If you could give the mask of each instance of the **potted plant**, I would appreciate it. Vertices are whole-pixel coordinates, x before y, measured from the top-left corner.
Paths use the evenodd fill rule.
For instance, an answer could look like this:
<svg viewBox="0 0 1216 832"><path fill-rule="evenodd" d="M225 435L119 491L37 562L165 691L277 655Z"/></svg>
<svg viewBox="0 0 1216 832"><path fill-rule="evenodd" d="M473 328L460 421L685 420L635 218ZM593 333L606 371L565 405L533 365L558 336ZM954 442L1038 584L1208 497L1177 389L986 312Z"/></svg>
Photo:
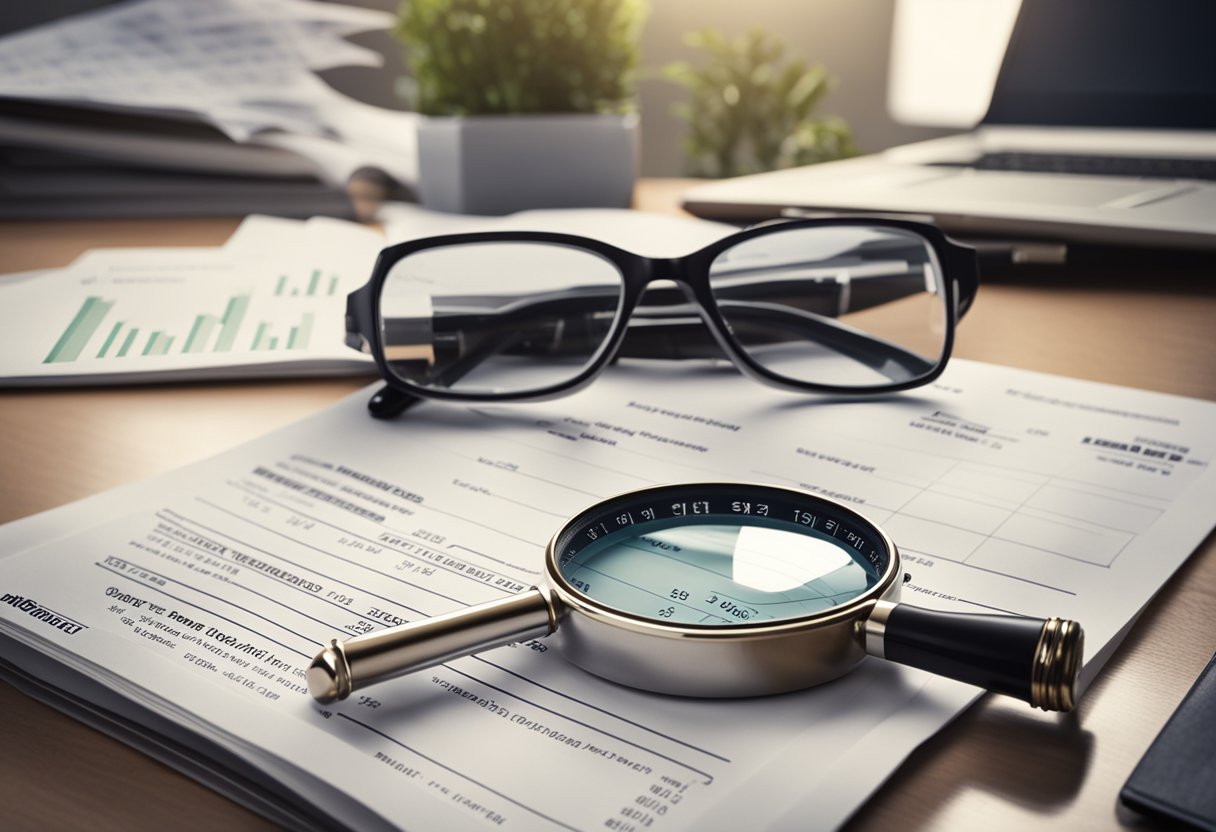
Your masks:
<svg viewBox="0 0 1216 832"><path fill-rule="evenodd" d="M633 74L639 60L638 34L645 15L645 0L405 0L395 32L405 46L409 73L405 87L415 109L427 117L419 123L419 201L425 206L443 211L496 214L541 207L629 207L637 168L637 118Z"/></svg>
<svg viewBox="0 0 1216 832"><path fill-rule="evenodd" d="M786 57L784 41L757 28L730 40L710 28L685 35L685 43L706 54L701 63L679 62L665 67L665 76L689 90L692 99L675 111L688 123L689 131L683 145L690 175L709 177L728 177L848 157L859 153L847 123L837 116L814 117L813 112L835 83L824 67L799 58Z"/></svg>

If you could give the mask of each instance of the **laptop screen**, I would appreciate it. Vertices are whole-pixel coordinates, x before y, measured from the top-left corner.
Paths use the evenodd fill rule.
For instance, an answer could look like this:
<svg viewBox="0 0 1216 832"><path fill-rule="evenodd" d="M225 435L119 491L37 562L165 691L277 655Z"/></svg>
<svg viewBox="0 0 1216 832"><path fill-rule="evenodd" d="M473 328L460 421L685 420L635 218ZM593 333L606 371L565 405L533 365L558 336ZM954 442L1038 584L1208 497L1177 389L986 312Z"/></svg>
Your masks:
<svg viewBox="0 0 1216 832"><path fill-rule="evenodd" d="M1216 2L1206 0L1023 0L984 124L1004 124L1195 129L1216 129Z"/></svg>

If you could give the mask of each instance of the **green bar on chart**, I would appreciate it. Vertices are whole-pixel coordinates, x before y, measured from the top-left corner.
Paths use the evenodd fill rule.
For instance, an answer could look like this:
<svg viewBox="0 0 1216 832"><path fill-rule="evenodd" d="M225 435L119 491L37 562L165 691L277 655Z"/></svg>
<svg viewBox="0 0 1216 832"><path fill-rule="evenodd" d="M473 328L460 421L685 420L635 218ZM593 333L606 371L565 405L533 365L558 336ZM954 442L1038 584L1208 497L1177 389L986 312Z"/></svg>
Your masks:
<svg viewBox="0 0 1216 832"><path fill-rule="evenodd" d="M130 329L119 350L116 357L125 357L132 346L137 337L140 329L137 327Z"/></svg>
<svg viewBox="0 0 1216 832"><path fill-rule="evenodd" d="M302 315L300 324L296 327L292 327L291 334L287 347L289 349L307 349L309 344L312 329L314 320L314 313L309 312Z"/></svg>
<svg viewBox="0 0 1216 832"><path fill-rule="evenodd" d="M104 358L125 322L119 321L114 325L99 351L97 355L98 358Z"/></svg>
<svg viewBox="0 0 1216 832"><path fill-rule="evenodd" d="M197 351L202 348L195 349L199 341L199 333L204 323L207 316L203 315L197 315L191 329L187 337L183 350L184 354Z"/></svg>
<svg viewBox="0 0 1216 832"><path fill-rule="evenodd" d="M336 294L339 279L337 275L332 275L330 279L329 287L327 292L328 296L332 296Z"/></svg>
<svg viewBox="0 0 1216 832"><path fill-rule="evenodd" d="M159 355L163 355L167 354L175 339L175 336L166 336L162 335L155 354Z"/></svg>
<svg viewBox="0 0 1216 832"><path fill-rule="evenodd" d="M261 322L258 326L255 336L251 345L252 350L257 351L262 349L262 340L268 328L269 324L265 322Z"/></svg>
<svg viewBox="0 0 1216 832"><path fill-rule="evenodd" d="M108 302L97 296L88 296L79 310L46 357L42 363L58 363L75 361L87 343L95 333L105 316L113 305L112 301Z"/></svg>
<svg viewBox="0 0 1216 832"><path fill-rule="evenodd" d="M162 331L154 331L149 337L143 350L141 355L146 356L154 354L162 335Z"/></svg>
<svg viewBox="0 0 1216 832"><path fill-rule="evenodd" d="M283 274L278 279L274 293L275 296L282 296L285 290L287 278L287 274Z"/></svg>
<svg viewBox="0 0 1216 832"><path fill-rule="evenodd" d="M317 269L312 272L307 293L308 296L315 296L317 291L321 274L321 269Z"/></svg>
<svg viewBox="0 0 1216 832"><path fill-rule="evenodd" d="M212 315L198 315L183 347L182 353L201 353L213 330L220 320Z"/></svg>
<svg viewBox="0 0 1216 832"><path fill-rule="evenodd" d="M270 337L267 347L268 350L273 350L277 349L279 339L276 337Z"/></svg>
<svg viewBox="0 0 1216 832"><path fill-rule="evenodd" d="M238 295L232 297L229 301L222 319L222 325L213 352L224 352L231 351L250 301L250 295Z"/></svg>

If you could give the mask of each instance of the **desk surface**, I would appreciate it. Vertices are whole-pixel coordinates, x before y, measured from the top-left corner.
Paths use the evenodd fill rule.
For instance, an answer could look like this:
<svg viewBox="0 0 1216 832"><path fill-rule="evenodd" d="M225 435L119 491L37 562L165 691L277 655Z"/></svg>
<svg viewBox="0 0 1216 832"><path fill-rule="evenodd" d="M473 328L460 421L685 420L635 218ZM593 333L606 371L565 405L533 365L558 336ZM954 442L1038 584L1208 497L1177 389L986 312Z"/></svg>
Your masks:
<svg viewBox="0 0 1216 832"><path fill-rule="evenodd" d="M850 823L850 829L1024 829L1099 830L1146 824L1117 805L1118 789L1216 648L1216 539L1210 537L1150 605L1073 715L1059 716L1032 712L1022 704L989 695L917 751ZM0 522L11 520L194 461L320 409L367 381L353 379L0 392ZM988 279L959 332L957 356L1216 401L1216 261L1159 267L1088 266ZM0 803L9 829L260 829L268 822L125 746L0 684ZM226 239L237 220L0 222L0 273L64 265L86 248L103 245L214 245ZM680 181L643 182L638 194L639 208L676 210Z"/></svg>

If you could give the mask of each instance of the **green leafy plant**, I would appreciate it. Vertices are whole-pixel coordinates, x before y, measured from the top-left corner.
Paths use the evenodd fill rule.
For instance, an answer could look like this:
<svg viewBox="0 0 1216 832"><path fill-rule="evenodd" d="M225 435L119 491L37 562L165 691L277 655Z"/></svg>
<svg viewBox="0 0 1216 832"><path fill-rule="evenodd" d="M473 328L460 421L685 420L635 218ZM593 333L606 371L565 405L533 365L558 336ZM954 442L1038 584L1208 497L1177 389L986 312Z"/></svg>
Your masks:
<svg viewBox="0 0 1216 832"><path fill-rule="evenodd" d="M814 118L812 112L835 83L822 65L811 66L806 59L787 57L784 41L757 28L731 40L714 30L707 29L687 34L685 43L707 54L701 63L679 62L666 66L664 76L689 90L692 99L675 110L687 122L689 131L683 143L690 173L699 176L724 177L808 164L856 155L858 151L846 121L834 116Z"/></svg>
<svg viewBox="0 0 1216 832"><path fill-rule="evenodd" d="M647 11L646 0L404 0L394 34L404 43L410 75L403 87L415 110L428 115L464 115L538 113L617 113L631 111L635 105L634 73L639 59L638 36Z"/></svg>

